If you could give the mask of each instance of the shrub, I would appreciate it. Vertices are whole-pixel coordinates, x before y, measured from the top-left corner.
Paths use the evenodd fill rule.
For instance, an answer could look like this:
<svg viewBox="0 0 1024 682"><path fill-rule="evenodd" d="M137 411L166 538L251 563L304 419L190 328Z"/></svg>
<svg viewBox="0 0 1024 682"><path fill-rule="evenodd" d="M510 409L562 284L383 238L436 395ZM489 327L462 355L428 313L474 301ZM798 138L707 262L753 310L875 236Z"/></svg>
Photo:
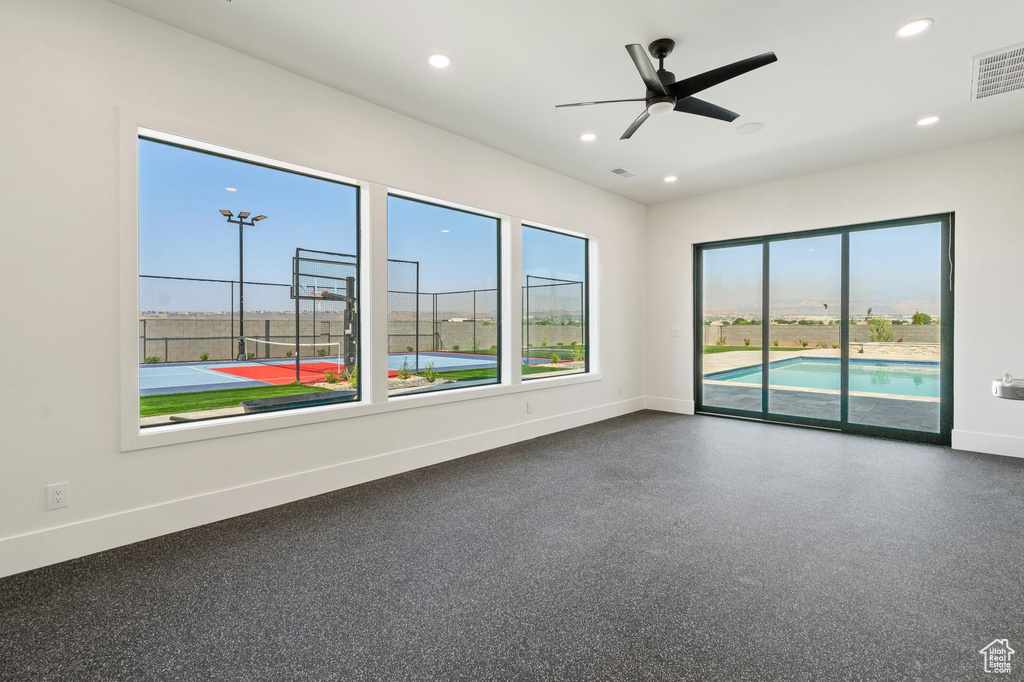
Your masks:
<svg viewBox="0 0 1024 682"><path fill-rule="evenodd" d="M555 345L560 347L564 345L563 342L557 342Z"/></svg>
<svg viewBox="0 0 1024 682"><path fill-rule="evenodd" d="M809 342L805 340L801 339L798 339L798 342L801 346L806 348L809 344Z"/></svg>
<svg viewBox="0 0 1024 682"><path fill-rule="evenodd" d="M407 358L403 360L403 366L398 370L397 377L404 380L410 378L412 374Z"/></svg>
<svg viewBox="0 0 1024 682"><path fill-rule="evenodd" d="M550 357L550 359L551 363L556 364L560 362L560 358L558 354L556 353L552 353Z"/></svg>
<svg viewBox="0 0 1024 682"><path fill-rule="evenodd" d="M413 346L406 346L406 351L409 352L413 352L414 350Z"/></svg>
<svg viewBox="0 0 1024 682"><path fill-rule="evenodd" d="M922 313L918 308L915 312L911 320L911 325L925 325L932 324L932 317L926 313Z"/></svg>
<svg viewBox="0 0 1024 682"><path fill-rule="evenodd" d="M438 374L436 370L433 362L428 362L425 366L422 372L423 377L429 382L427 383L432 383L438 378Z"/></svg>
<svg viewBox="0 0 1024 682"><path fill-rule="evenodd" d="M903 337L901 337L897 339L897 343L903 343L904 340Z"/></svg>
<svg viewBox="0 0 1024 682"><path fill-rule="evenodd" d="M779 341L777 340L772 340L772 343L771 341L772 346L777 347L779 346Z"/></svg>
<svg viewBox="0 0 1024 682"><path fill-rule="evenodd" d="M256 358L256 354L254 352L246 353L246 357L248 360L252 360Z"/></svg>
<svg viewBox="0 0 1024 682"><path fill-rule="evenodd" d="M747 325L748 321L741 317L740 318L736 318L732 323L734 325Z"/></svg>
<svg viewBox="0 0 1024 682"><path fill-rule="evenodd" d="M289 349L285 351L285 356L289 358L293 357L294 355L294 351L290 349Z"/></svg>
<svg viewBox="0 0 1024 682"><path fill-rule="evenodd" d="M315 353L320 357L327 357L329 352L328 349L320 349Z"/></svg>
<svg viewBox="0 0 1024 682"><path fill-rule="evenodd" d="M726 337L721 337L716 340L715 345L719 346L723 346L726 345L726 341L727 341Z"/></svg>
<svg viewBox="0 0 1024 682"><path fill-rule="evenodd" d="M548 344L548 338L544 337L541 340L541 345L542 347L546 347Z"/></svg>
<svg viewBox="0 0 1024 682"><path fill-rule="evenodd" d="M839 346L839 344L837 343L833 343L832 346L833 349L837 349Z"/></svg>
<svg viewBox="0 0 1024 682"><path fill-rule="evenodd" d="M358 365L354 365L350 368L346 367L343 371L343 377L348 383L350 388L354 390L358 388Z"/></svg>
<svg viewBox="0 0 1024 682"><path fill-rule="evenodd" d="M199 357L201 361L205 361L204 362L209 360L209 353L205 352L201 353Z"/></svg>
<svg viewBox="0 0 1024 682"><path fill-rule="evenodd" d="M887 320L882 318L869 318L870 334L870 342L892 342L894 337L891 323Z"/></svg>
<svg viewBox="0 0 1024 682"><path fill-rule="evenodd" d="M751 340L748 338L744 338L743 341L745 346L749 346Z"/></svg>
<svg viewBox="0 0 1024 682"><path fill-rule="evenodd" d="M339 383L340 379L339 375L333 371L329 370L325 370L324 374L324 378L325 382L331 384L335 384Z"/></svg>
<svg viewBox="0 0 1024 682"><path fill-rule="evenodd" d="M573 362L583 362L585 359L585 348L581 346L574 345L571 351L571 357Z"/></svg>
<svg viewBox="0 0 1024 682"><path fill-rule="evenodd" d="M490 348L490 350L497 350L497 346L496 345L492 345Z"/></svg>
<svg viewBox="0 0 1024 682"><path fill-rule="evenodd" d="M570 346L575 346L577 345L577 341L574 340L570 342ZM560 343L559 345L561 345Z"/></svg>
<svg viewBox="0 0 1024 682"><path fill-rule="evenodd" d="M163 359L159 356L149 356L145 358L145 364L153 364L160 363Z"/></svg>
<svg viewBox="0 0 1024 682"><path fill-rule="evenodd" d="M452 350L457 352L458 351L460 350L460 345L453 345L452 348Z"/></svg>

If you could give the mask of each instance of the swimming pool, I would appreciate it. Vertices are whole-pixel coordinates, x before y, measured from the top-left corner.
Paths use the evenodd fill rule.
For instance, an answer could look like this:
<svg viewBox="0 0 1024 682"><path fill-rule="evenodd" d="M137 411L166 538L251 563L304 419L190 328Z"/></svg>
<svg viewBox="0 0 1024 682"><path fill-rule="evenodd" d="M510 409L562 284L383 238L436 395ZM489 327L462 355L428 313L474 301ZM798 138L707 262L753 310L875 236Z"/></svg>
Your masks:
<svg viewBox="0 0 1024 682"><path fill-rule="evenodd" d="M850 358L850 392L886 394L927 398L938 398L940 386L940 362L872 360ZM839 391L841 375L840 360L836 358L799 357L772 362L769 366L769 387L819 389ZM762 379L762 368L758 365L705 375L704 380L724 383L761 385Z"/></svg>

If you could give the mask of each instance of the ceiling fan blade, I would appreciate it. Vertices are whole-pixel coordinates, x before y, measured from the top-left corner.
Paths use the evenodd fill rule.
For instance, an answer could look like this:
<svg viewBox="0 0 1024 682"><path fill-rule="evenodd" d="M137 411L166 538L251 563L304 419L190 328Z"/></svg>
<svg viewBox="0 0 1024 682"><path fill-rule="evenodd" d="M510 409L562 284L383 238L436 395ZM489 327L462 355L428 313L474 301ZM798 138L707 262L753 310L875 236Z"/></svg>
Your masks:
<svg viewBox="0 0 1024 682"><path fill-rule="evenodd" d="M625 46L648 89L663 95L668 94L645 50L640 44L631 44Z"/></svg>
<svg viewBox="0 0 1024 682"><path fill-rule="evenodd" d="M620 140L629 139L635 132L650 116L646 109L629 127L620 138Z"/></svg>
<svg viewBox="0 0 1024 682"><path fill-rule="evenodd" d="M735 62L677 82L668 87L669 91L678 98L684 98L721 83L756 69L777 61L776 55L772 51L757 56Z"/></svg>
<svg viewBox="0 0 1024 682"><path fill-rule="evenodd" d="M556 105L555 108L573 107L588 106L608 103L629 102L645 101L645 98L635 98L633 99L610 100L600 101L592 101L573 103Z"/></svg>
<svg viewBox="0 0 1024 682"><path fill-rule="evenodd" d="M693 97L688 97L677 101L674 110L680 112L731 122L738 118L739 114L724 108Z"/></svg>

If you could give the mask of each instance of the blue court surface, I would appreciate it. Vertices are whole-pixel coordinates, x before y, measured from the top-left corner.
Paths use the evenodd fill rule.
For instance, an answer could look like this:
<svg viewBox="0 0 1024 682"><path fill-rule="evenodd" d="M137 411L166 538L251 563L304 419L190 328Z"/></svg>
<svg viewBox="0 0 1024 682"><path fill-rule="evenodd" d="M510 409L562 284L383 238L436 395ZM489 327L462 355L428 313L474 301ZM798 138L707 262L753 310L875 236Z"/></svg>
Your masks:
<svg viewBox="0 0 1024 682"><path fill-rule="evenodd" d="M140 365L140 396L239 388L249 388L286 383L292 379L283 382L279 376L272 381L261 381L245 374L258 375L257 371L245 372L246 368L265 369L272 365L280 367L282 372L289 372L294 365L294 359L283 358L275 361L259 363L240 361L231 361ZM497 367L497 357L493 355L451 352L419 352L418 370L416 353L389 353L388 362L389 374L393 374L401 369L406 361L412 371L422 371L428 363L432 363L437 371L454 371ZM318 358L302 359L303 364L307 363L322 365L336 361L336 358ZM550 362L550 358L531 357L522 359L524 364L541 364Z"/></svg>
<svg viewBox="0 0 1024 682"><path fill-rule="evenodd" d="M221 372L214 371L212 367L221 367L240 366L247 363L220 362L222 363L180 363L161 365L140 365L140 396L208 390L214 390L232 388L246 388L269 385L263 382L246 379Z"/></svg>
<svg viewBox="0 0 1024 682"><path fill-rule="evenodd" d="M418 366L421 371L429 363L433 363L435 369L439 371L453 371L497 367L497 356L480 354L448 352L422 352L418 354ZM388 358L388 367L391 372L400 370L404 363L408 362L408 367L415 370L417 366L417 358L415 353L391 353Z"/></svg>

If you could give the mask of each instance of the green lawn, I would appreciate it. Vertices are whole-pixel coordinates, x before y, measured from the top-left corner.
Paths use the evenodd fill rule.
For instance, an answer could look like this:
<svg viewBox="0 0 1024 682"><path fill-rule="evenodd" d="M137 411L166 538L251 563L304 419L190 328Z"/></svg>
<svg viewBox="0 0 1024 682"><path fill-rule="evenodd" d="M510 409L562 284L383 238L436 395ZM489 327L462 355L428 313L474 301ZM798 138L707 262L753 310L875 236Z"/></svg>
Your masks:
<svg viewBox="0 0 1024 682"><path fill-rule="evenodd" d="M288 385L216 390L146 396L140 397L140 417L144 417L236 407L244 400L321 392L329 389L297 384Z"/></svg>
<svg viewBox="0 0 1024 682"><path fill-rule="evenodd" d="M761 350L761 346L728 346L704 345L703 354L710 354L737 351L748 351ZM805 348L799 347L771 347L770 351L789 351L810 350L810 347Z"/></svg>
<svg viewBox="0 0 1024 682"><path fill-rule="evenodd" d="M565 346L548 346L544 347L536 346L530 348L530 353L536 356L546 355L548 356L553 352L568 356L572 352L573 346L563 345ZM461 348L458 350L448 349L448 352L467 353L481 355L496 355L498 350L492 349L477 349ZM430 351L421 351L425 353Z"/></svg>
<svg viewBox="0 0 1024 682"><path fill-rule="evenodd" d="M497 374L496 368L478 368L480 369L459 370L455 370L443 372L437 372L439 377L451 380L460 381L476 380L479 379L496 378ZM560 371L565 371L558 368L532 366L524 365L522 369L522 374L525 375L537 374Z"/></svg>

